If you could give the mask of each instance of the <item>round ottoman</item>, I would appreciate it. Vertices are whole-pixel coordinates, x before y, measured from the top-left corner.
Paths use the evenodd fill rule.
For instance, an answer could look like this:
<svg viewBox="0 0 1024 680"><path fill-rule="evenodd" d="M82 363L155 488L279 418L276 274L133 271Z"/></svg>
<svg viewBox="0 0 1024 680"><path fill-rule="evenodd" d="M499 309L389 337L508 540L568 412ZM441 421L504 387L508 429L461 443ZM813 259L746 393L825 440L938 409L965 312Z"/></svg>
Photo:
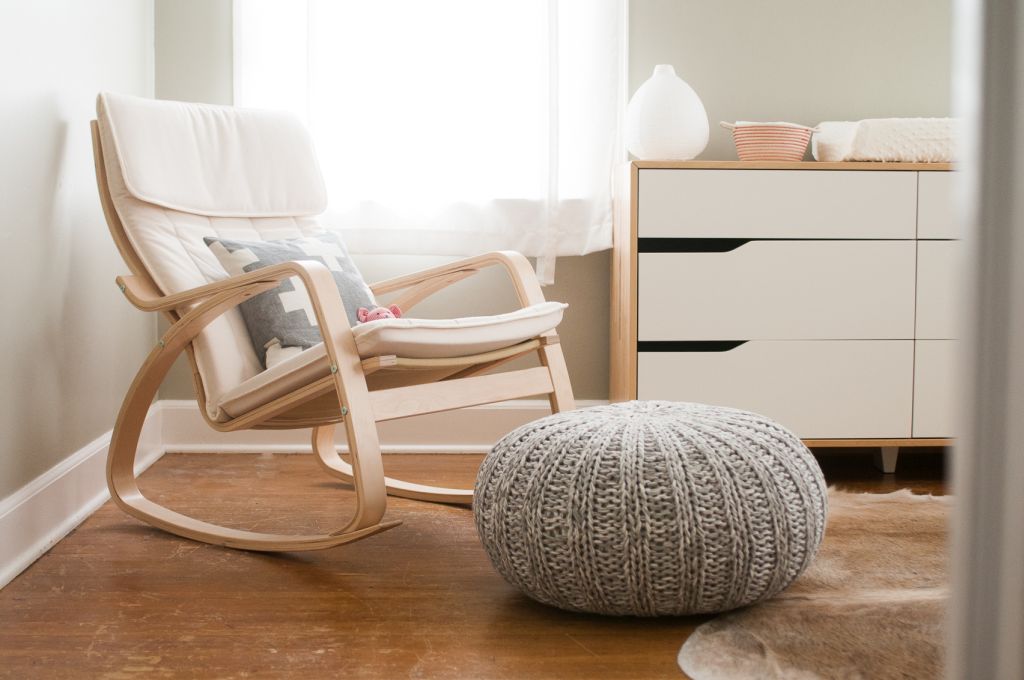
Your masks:
<svg viewBox="0 0 1024 680"><path fill-rule="evenodd" d="M797 437L770 419L749 412L700 404L650 401L624 403L551 415L518 428L502 439L484 460L476 482L473 510L482 543L495 568L511 583L536 600L568 610L646 616L691 614L724 611L768 598L785 588L810 564L826 528L826 485L814 457Z"/></svg>

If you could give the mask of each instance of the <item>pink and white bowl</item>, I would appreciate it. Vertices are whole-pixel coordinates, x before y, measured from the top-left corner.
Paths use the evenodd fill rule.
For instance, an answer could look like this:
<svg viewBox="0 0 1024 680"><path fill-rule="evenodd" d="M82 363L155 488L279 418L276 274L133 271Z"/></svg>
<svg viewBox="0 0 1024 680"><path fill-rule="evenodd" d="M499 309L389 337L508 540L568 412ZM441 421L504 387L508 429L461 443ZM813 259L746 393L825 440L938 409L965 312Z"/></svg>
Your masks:
<svg viewBox="0 0 1024 680"><path fill-rule="evenodd" d="M801 125L784 122L773 122L769 123L738 121L734 124L721 121L720 125L724 128L731 130L739 159L745 161L802 161L811 136L817 129Z"/></svg>

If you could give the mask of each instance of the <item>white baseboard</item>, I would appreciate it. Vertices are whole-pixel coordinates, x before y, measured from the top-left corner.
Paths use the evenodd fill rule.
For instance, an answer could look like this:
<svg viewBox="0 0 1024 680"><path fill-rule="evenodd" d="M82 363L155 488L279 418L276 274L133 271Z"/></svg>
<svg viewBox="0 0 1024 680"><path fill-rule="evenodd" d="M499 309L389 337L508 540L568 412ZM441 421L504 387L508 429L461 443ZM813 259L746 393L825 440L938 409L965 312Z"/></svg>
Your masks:
<svg viewBox="0 0 1024 680"><path fill-rule="evenodd" d="M383 453L485 453L503 436L516 427L549 414L550 410L547 399L509 401L381 423L379 428ZM253 430L230 433L217 432L206 425L195 401L162 400L159 404L162 418L162 439L164 452L311 453L311 433L310 429L294 430ZM342 452L347 448L343 427L338 427L335 443ZM608 403L600 400L577 401L578 407L588 407Z"/></svg>
<svg viewBox="0 0 1024 680"><path fill-rule="evenodd" d="M5 586L109 499L105 476L105 464L111 433L107 432L68 457L0 502L0 589ZM380 430L383 453L485 453L499 439L514 428L551 413L547 400L517 400L381 423ZM233 433L220 433L206 426L195 401L160 400L151 407L142 434L136 468L139 473L154 463L166 452L188 452L311 453L311 430L256 430ZM339 427L335 440L340 451L347 449L343 427ZM608 403L599 400L577 401L579 408Z"/></svg>
<svg viewBox="0 0 1024 680"><path fill-rule="evenodd" d="M12 494L0 501L0 589L41 556L109 499L105 475L106 456L111 436L109 431L83 447ZM160 458L164 451L161 442L161 408L155 404L150 410L141 438L136 468L139 473Z"/></svg>

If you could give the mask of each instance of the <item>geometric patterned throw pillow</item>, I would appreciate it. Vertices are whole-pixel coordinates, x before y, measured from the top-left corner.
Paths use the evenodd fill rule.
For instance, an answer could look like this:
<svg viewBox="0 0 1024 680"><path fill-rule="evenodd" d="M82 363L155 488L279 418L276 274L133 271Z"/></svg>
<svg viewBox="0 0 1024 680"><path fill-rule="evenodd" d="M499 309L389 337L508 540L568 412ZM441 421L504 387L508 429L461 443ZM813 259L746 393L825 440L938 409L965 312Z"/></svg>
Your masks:
<svg viewBox="0 0 1024 680"><path fill-rule="evenodd" d="M372 293L355 266L339 236L331 231L309 237L272 241L244 241L207 237L203 239L227 273L233 276L283 262L311 260L325 264L331 271L340 293L350 325L358 322L356 314L359 307L373 308L375 304ZM304 286L298 277L289 277L276 288L244 301L239 307L258 358L265 368L321 342L321 337L313 308Z"/></svg>

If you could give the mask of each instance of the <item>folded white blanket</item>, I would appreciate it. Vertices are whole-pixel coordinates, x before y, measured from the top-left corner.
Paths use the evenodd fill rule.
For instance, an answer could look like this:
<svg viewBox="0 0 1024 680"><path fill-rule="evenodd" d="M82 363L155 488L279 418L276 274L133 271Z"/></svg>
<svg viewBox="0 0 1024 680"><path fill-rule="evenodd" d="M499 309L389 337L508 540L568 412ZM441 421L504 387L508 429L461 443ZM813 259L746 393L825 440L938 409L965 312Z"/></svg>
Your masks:
<svg viewBox="0 0 1024 680"><path fill-rule="evenodd" d="M819 161L886 161L909 162L954 162L960 139L961 120L950 118L890 118L886 119L867 119L855 122L829 121L820 123L811 143L812 156Z"/></svg>

